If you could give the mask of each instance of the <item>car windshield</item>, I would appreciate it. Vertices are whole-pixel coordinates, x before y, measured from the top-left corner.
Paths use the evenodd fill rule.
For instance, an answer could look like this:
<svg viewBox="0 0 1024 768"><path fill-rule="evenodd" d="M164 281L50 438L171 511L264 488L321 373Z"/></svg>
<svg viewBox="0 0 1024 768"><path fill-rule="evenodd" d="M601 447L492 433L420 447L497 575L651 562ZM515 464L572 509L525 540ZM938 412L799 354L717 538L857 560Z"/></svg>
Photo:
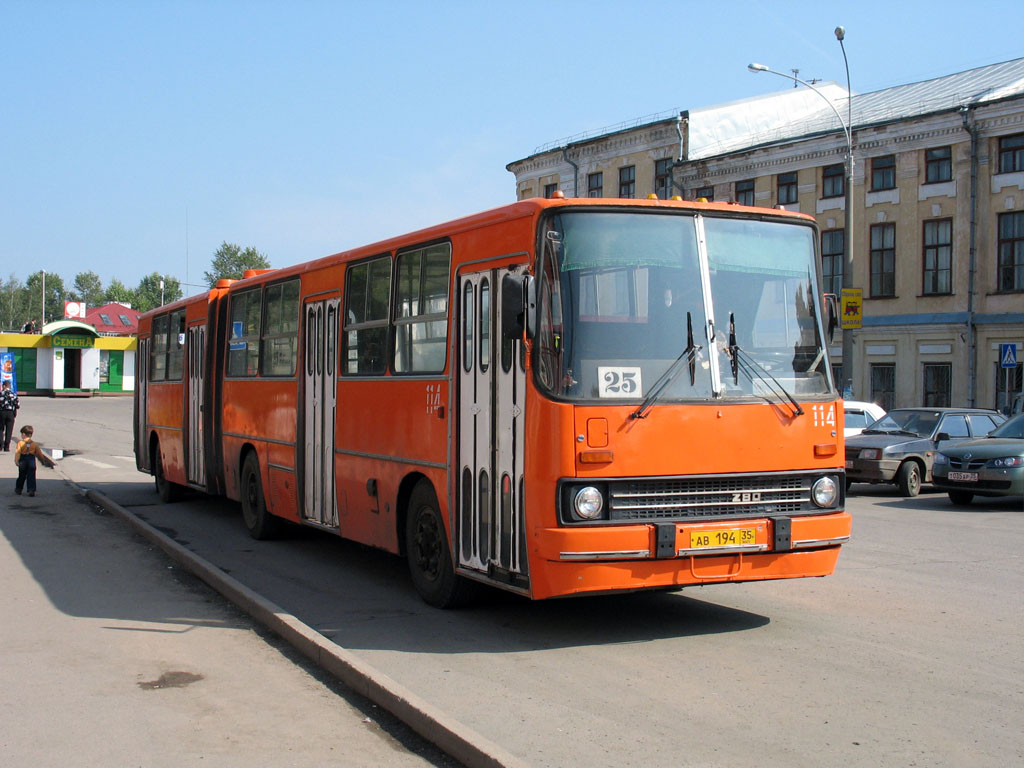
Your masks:
<svg viewBox="0 0 1024 768"><path fill-rule="evenodd" d="M998 438L1024 439L1024 414L1020 414L1004 423L988 434L989 437Z"/></svg>
<svg viewBox="0 0 1024 768"><path fill-rule="evenodd" d="M902 411L896 410L890 412L884 417L875 422L865 431L870 432L901 432L923 437L931 435L941 415L937 412L919 411Z"/></svg>

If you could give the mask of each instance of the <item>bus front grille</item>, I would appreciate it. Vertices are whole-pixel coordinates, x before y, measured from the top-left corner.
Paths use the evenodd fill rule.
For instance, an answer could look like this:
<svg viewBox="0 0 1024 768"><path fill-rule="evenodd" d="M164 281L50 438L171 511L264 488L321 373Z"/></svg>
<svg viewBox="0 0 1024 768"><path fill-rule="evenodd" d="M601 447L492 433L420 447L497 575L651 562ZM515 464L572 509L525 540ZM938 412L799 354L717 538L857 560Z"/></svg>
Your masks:
<svg viewBox="0 0 1024 768"><path fill-rule="evenodd" d="M650 479L610 482L608 490L610 520L615 521L646 520L686 520L707 518L771 516L823 511L810 501L810 486L817 475L733 475L684 478Z"/></svg>

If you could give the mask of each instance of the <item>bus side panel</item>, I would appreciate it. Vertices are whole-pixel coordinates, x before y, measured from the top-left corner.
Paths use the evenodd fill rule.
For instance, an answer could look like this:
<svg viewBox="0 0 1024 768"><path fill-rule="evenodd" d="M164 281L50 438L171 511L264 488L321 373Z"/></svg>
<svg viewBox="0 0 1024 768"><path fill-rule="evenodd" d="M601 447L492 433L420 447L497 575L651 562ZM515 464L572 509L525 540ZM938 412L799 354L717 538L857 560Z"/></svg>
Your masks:
<svg viewBox="0 0 1024 768"><path fill-rule="evenodd" d="M167 382L150 382L147 389L148 432L157 435L164 477L171 482L184 485L187 481L184 453L183 436L183 398L184 390L182 381L171 381ZM151 463L155 460L150 456Z"/></svg>
<svg viewBox="0 0 1024 768"><path fill-rule="evenodd" d="M341 534L347 538L394 552L398 552L397 516L403 511L397 509L398 486L410 473L418 472L431 479L444 519L448 520L446 474L448 431L448 380L441 378L419 379L389 376L385 379L365 380L341 379L338 388L338 402L336 471L339 500L343 501L339 509ZM368 495L369 480L376 480L377 498Z"/></svg>
<svg viewBox="0 0 1024 768"><path fill-rule="evenodd" d="M284 471L296 472L296 381L293 377L281 379L239 380L226 379L222 382L223 394L221 411L222 427L222 450L224 471L225 495L240 502L240 480L242 464L246 452L251 448L256 451L260 465L263 488L269 511L295 520L296 501L294 495L297 491L294 481L287 490L294 498L283 499L271 493L271 489L284 490L284 484L280 482L271 483L269 468L272 464Z"/></svg>

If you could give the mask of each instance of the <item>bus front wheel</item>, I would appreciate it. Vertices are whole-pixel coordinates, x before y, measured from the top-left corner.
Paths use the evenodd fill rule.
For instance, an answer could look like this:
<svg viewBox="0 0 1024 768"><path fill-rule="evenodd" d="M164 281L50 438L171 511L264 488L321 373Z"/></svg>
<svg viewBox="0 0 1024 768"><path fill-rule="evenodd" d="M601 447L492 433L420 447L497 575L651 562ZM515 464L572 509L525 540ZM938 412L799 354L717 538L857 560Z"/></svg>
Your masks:
<svg viewBox="0 0 1024 768"><path fill-rule="evenodd" d="M464 603L470 598L473 584L458 576L454 571L446 533L436 496L429 482L422 480L414 488L410 498L405 535L406 554L412 581L416 590L425 602L439 608L455 607Z"/></svg>
<svg viewBox="0 0 1024 768"><path fill-rule="evenodd" d="M280 520L267 511L262 485L258 459L255 453L249 453L244 462L242 471L241 484L241 502L244 525L254 539L263 540L274 538L280 532Z"/></svg>

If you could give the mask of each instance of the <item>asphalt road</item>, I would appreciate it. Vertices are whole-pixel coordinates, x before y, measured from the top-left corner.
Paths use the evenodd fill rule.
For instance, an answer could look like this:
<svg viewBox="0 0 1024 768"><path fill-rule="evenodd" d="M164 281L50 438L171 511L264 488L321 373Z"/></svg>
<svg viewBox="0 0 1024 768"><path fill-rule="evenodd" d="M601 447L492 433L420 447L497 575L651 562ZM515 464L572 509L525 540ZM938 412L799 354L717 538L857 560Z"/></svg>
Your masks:
<svg viewBox="0 0 1024 768"><path fill-rule="evenodd" d="M499 592L468 611L448 612L428 608L415 596L400 560L317 532L297 529L282 541L256 542L246 536L236 504L195 495L178 504L160 505L148 477L132 475L130 402L120 400L76 401L40 401L63 428L64 447L72 451L61 466L78 482L101 491L528 764L539 766L1001 766L1024 763L1024 557L1024 504L1021 499L978 501L969 508L955 508L939 493L904 500L886 487L855 486L848 508L854 516L854 540L844 548L836 575L823 579L695 588L677 592L531 603Z"/></svg>

